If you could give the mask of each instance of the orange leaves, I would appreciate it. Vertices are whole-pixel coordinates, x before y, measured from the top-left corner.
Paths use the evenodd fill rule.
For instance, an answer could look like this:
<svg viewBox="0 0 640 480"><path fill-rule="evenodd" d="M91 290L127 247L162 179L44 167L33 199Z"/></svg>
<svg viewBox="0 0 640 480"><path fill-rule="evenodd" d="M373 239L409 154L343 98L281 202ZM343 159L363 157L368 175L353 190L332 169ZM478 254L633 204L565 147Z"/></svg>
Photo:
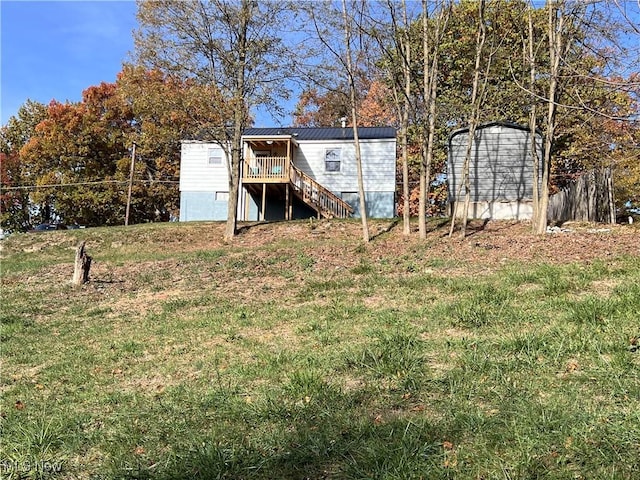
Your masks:
<svg viewBox="0 0 640 480"><path fill-rule="evenodd" d="M383 126L394 125L397 121L391 101L391 93L386 85L378 80L374 80L371 84L368 91L359 108L360 126Z"/></svg>
<svg viewBox="0 0 640 480"><path fill-rule="evenodd" d="M442 442L442 446L444 451L444 455L443 466L446 468L455 468L457 465L457 453L454 444L450 441L446 440Z"/></svg>
<svg viewBox="0 0 640 480"><path fill-rule="evenodd" d="M438 213L441 205L446 198L446 190L442 187L434 188L432 187L429 193L427 205L427 215L434 215ZM410 206L410 216L414 217L419 215L419 206L420 188L415 186L410 192L410 196L409 200ZM404 209L404 197L401 195L398 202L398 214L399 216L403 215Z"/></svg>
<svg viewBox="0 0 640 480"><path fill-rule="evenodd" d="M326 127L339 125L340 117L348 117L347 125L350 125L348 98L346 91L346 85L322 94L316 89L305 90L300 96L294 115L294 125L301 127ZM362 82L361 89L363 98L358 110L359 126L387 126L397 123L391 99L391 93L384 83L378 80Z"/></svg>

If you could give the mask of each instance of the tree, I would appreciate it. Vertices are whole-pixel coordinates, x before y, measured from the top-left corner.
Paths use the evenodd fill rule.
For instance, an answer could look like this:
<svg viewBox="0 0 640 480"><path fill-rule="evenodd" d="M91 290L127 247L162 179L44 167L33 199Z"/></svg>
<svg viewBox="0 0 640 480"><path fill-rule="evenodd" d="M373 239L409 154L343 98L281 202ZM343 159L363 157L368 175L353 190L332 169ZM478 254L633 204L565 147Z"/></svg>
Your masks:
<svg viewBox="0 0 640 480"><path fill-rule="evenodd" d="M410 233L410 197L409 174L409 148L410 126L415 116L416 106L414 85L417 78L414 71L415 55L412 48L410 29L415 16L408 7L406 0L387 0L378 4L377 8L369 9L366 15L360 15L360 28L364 34L371 38L377 49L373 62L381 72L387 87L388 94L392 101L386 102L392 105L398 127L402 191L400 209L403 219L403 234L407 237Z"/></svg>
<svg viewBox="0 0 640 480"><path fill-rule="evenodd" d="M129 145L136 144L136 182L134 182L134 218L167 220L177 215L179 208L178 184L180 163L181 139L197 138L204 124L218 125L224 121L224 110L211 110L211 105L221 103L220 99L209 102L199 101L203 98L213 98L220 93L213 87L181 79L157 70L148 70L142 67L126 64L117 79L118 93L126 104L131 108L135 121L127 140Z"/></svg>
<svg viewBox="0 0 640 480"><path fill-rule="evenodd" d="M322 95L317 87L307 88L301 93L293 115L293 122L295 127L333 127L341 125L341 119L350 115L348 86L341 83L338 86L328 89ZM356 72L357 93L360 99L359 118L360 126L383 126L396 125L397 119L393 109L391 93L383 79L377 77L374 71L370 80L369 75Z"/></svg>
<svg viewBox="0 0 640 480"><path fill-rule="evenodd" d="M349 106L349 96L347 92L348 88L346 85L340 85L332 89L328 89L325 93L320 93L318 87L312 87L304 90L301 94L295 109L293 116L293 122L295 127L331 127L340 125L340 119L348 116L350 111Z"/></svg>
<svg viewBox="0 0 640 480"><path fill-rule="evenodd" d="M29 140L34 133L37 125L46 118L46 106L28 99L19 109L16 115L11 117L7 123L0 131L0 175L2 190L0 194L0 224L3 229L21 231L27 230L30 226L30 207L29 190L23 186L28 183L29 169L20 156L19 151Z"/></svg>
<svg viewBox="0 0 640 480"><path fill-rule="evenodd" d="M221 112L220 118L214 123L205 119L199 125L202 137L217 143L227 153L229 178L228 216L225 239L231 240L236 232L239 179L242 152L241 135L251 121L251 110L263 105L278 112L278 100L289 95L285 81L296 68L293 57L282 40L283 35L280 29L291 23L286 19L291 13L284 2L244 0L233 2L221 0L201 0L186 2L174 0L160 0L152 2L138 1L138 17L140 28L135 34L135 44L138 60L141 65L175 75L196 85L215 89L215 95L201 97L200 101L210 104L207 110Z"/></svg>
<svg viewBox="0 0 640 480"><path fill-rule="evenodd" d="M46 118L47 112L47 107L43 104L27 99L25 103L19 108L17 114L9 118L8 122L0 131L0 149L3 153L8 154L12 152L18 152L29 140L33 134L37 125Z"/></svg>
<svg viewBox="0 0 640 480"><path fill-rule="evenodd" d="M430 30L428 0L422 0L423 12L423 18L422 22L423 30L423 100L424 104L423 137L422 159L420 172L419 217L419 234L421 239L426 239L426 224L427 206L431 181L431 168L432 168L436 134L437 94L438 90L439 48L449 15L449 7L444 1L437 10L434 20L431 22L433 34Z"/></svg>
<svg viewBox="0 0 640 480"><path fill-rule="evenodd" d="M127 176L129 157L126 136L131 127L132 117L130 109L122 103L116 92L116 85L102 82L99 86L90 87L83 92L82 102L64 104L54 101L48 106L46 119L39 123L30 139L20 151L21 160L28 166L30 184L40 186L32 192L31 200L42 221L62 220L68 223L81 223L90 225L121 224L124 211L121 185Z"/></svg>
<svg viewBox="0 0 640 480"><path fill-rule="evenodd" d="M358 133L359 119L358 111L357 94L352 53L352 31L353 27L347 9L347 0L342 0L342 12L345 43L345 52L344 65L349 87L350 108L352 125L354 138L359 197L360 211L363 233L363 242L368 243L370 239L367 214L365 193L363 179L361 149ZM352 2L352 9L356 8Z"/></svg>
<svg viewBox="0 0 640 480"><path fill-rule="evenodd" d="M26 191L19 188L19 183L22 176L20 158L16 152L12 152L8 154L0 151L0 183L2 190L0 193L0 224L1 228L9 231L23 231L29 228L29 212L28 195Z"/></svg>
<svg viewBox="0 0 640 480"><path fill-rule="evenodd" d="M415 108L415 104L413 96L414 90L412 86L414 79L412 64L412 51L410 37L410 24L406 1L402 0L400 6L389 0L387 6L391 30L386 40L392 48L381 48L386 58L387 72L392 87L393 95L400 126L399 131L402 169L403 233L406 236L410 235L410 204L409 169L409 129Z"/></svg>
<svg viewBox="0 0 640 480"><path fill-rule="evenodd" d="M364 243L369 241L369 234L364 185L362 173L362 164L358 128L360 120L360 109L363 93L360 88L364 61L363 35L359 25L353 18L363 18L366 7L365 2L353 0L347 4L347 0L342 0L340 8L331 1L302 4L302 10L308 18L314 40L322 47L318 51L322 55L318 60L322 67L314 69L318 72L310 77L310 81L326 91L336 90L335 85L346 85L346 92L348 96L348 116L354 137L360 211ZM359 41L358 49L354 44Z"/></svg>
<svg viewBox="0 0 640 480"><path fill-rule="evenodd" d="M460 188L464 187L465 193L465 199L462 214L462 220L461 237L464 238L466 234L471 191L470 180L470 165L472 149L475 139L475 134L480 118L480 110L486 91L485 86L488 79L488 71L490 67L491 59L491 53L488 57L486 71L481 83L481 75L485 69L481 65L483 58L485 45L487 34L485 20L485 0L480 0L478 4L478 28L476 37L475 58L471 98L471 109L468 121L469 130L464 163L462 170L462 180ZM449 236L452 235L455 225L458 207L458 199L456 199L454 210L452 214L451 226Z"/></svg>

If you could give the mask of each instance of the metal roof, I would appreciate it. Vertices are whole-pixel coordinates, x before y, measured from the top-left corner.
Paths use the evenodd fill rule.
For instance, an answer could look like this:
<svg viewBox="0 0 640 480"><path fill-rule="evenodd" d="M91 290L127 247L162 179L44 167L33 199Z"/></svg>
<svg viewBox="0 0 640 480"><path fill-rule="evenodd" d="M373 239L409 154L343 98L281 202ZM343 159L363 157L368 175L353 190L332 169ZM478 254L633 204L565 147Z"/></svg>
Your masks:
<svg viewBox="0 0 640 480"><path fill-rule="evenodd" d="M244 131L244 136L258 136L262 137L290 135L299 141L310 140L353 140L353 129L350 127L343 128L297 127L282 127L278 128L250 128ZM392 127L358 127L358 132L360 140L379 139L396 139L396 130Z"/></svg>
<svg viewBox="0 0 640 480"><path fill-rule="evenodd" d="M530 128L527 126L521 125L513 122L505 121L493 121L478 125L476 128L477 131L484 129L493 127L498 126L529 132ZM469 127L465 127L454 131L450 134L449 139L449 144L451 144L451 140L456 136L465 133L469 133ZM542 136L542 134L539 129L536 129L536 134Z"/></svg>

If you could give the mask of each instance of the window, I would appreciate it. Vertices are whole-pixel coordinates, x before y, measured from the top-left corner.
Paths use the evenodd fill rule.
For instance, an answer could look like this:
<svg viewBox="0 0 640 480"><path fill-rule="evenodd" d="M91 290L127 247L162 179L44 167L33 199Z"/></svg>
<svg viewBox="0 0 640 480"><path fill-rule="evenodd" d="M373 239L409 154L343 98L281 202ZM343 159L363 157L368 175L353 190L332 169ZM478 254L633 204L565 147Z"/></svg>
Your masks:
<svg viewBox="0 0 640 480"><path fill-rule="evenodd" d="M219 191L215 193L215 200L218 201L228 201L229 199L229 192Z"/></svg>
<svg viewBox="0 0 640 480"><path fill-rule="evenodd" d="M223 153L221 148L209 148L208 151L208 165L211 166L220 166L222 165L223 157Z"/></svg>
<svg viewBox="0 0 640 480"><path fill-rule="evenodd" d="M339 172L341 168L341 148L327 148L325 151L325 172Z"/></svg>

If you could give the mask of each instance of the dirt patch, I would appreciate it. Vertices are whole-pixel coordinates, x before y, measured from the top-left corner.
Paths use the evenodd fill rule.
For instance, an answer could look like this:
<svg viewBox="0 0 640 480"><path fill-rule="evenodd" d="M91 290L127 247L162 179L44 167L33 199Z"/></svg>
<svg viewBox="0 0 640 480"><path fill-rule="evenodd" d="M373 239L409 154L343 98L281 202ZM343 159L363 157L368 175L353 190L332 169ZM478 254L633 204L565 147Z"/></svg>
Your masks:
<svg viewBox="0 0 640 480"><path fill-rule="evenodd" d="M575 224L557 233L538 235L532 233L530 224L523 222L493 221L487 223L471 222L466 239L460 239L457 232L449 239L447 225L430 226L426 240L420 240L416 231L406 238L400 227L389 221L371 221L371 233L380 232L368 245L361 244L361 224L353 220L312 221L243 225L239 234L231 244L224 244L224 223L162 225L152 232L131 230L133 237L128 239L129 231L122 231L123 238L116 240L127 244L133 258L124 262L95 261L91 271L91 282L74 294L67 288L59 294L87 295L94 301L111 301L113 307L130 309L141 315L152 305L158 305L182 295L206 291L222 298L247 303L271 299L280 302L295 301L301 286L310 280L338 282L345 277L342 272L386 275L392 277L431 272L452 277L474 274L488 274L511 262L544 263L555 264L605 262L640 254L640 228L635 225L609 225ZM20 278L20 282L38 290L53 285L68 285L73 271L73 252L69 249L69 263L49 265ZM17 244L10 249L45 249L53 245L75 243L58 231L51 235L24 236L25 244ZM144 250L171 252L171 259L135 261L135 252ZM89 243L89 250L97 257L106 254L100 250L113 248L97 237ZM372 291L365 299L366 306L378 307L389 300ZM593 285L594 290L610 291L615 285ZM14 275L3 277L3 284L12 283ZM338 286L341 291L348 291L351 285ZM104 236L112 233L104 229Z"/></svg>

